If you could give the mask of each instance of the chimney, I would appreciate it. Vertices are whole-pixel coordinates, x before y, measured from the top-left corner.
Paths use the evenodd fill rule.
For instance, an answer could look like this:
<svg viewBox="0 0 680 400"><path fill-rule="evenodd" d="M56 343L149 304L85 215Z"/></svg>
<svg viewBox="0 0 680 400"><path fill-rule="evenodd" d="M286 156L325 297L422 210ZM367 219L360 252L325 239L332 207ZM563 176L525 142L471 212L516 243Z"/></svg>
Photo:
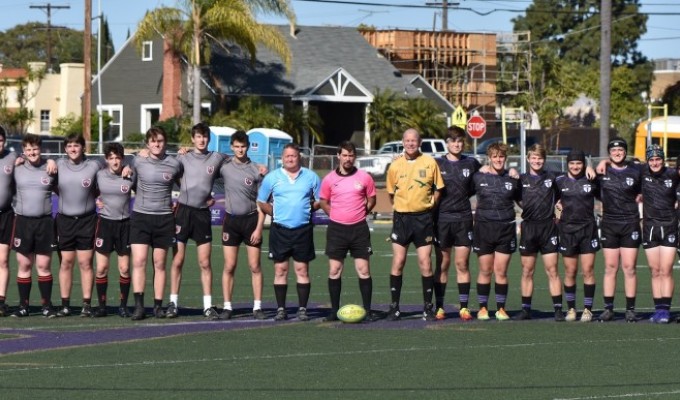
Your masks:
<svg viewBox="0 0 680 400"><path fill-rule="evenodd" d="M166 35L163 44L163 54L162 93L162 110L158 120L162 121L181 115L181 105L180 101L181 91L181 67L180 60L177 54L173 49L171 42L168 38L171 35Z"/></svg>

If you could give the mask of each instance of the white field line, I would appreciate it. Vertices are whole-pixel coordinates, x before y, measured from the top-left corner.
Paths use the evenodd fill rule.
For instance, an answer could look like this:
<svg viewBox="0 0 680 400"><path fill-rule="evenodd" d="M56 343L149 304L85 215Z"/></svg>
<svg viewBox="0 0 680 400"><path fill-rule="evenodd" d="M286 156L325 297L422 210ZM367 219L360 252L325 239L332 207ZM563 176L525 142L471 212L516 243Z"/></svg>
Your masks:
<svg viewBox="0 0 680 400"><path fill-rule="evenodd" d="M583 397L565 398L555 398L552 400L585 400L608 399L631 398L641 397L660 396L664 396L675 395L680 394L680 390L673 390L675 391L657 392L639 392L619 394L614 395L594 396Z"/></svg>

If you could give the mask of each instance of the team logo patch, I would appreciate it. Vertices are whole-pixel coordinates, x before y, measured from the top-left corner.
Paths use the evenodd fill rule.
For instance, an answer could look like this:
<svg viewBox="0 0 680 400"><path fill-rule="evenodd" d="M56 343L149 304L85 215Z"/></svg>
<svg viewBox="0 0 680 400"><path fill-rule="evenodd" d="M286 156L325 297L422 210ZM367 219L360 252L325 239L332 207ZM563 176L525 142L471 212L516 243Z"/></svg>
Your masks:
<svg viewBox="0 0 680 400"><path fill-rule="evenodd" d="M585 184L584 186L583 184L583 191L587 193L591 192L592 188L593 187L589 184Z"/></svg>
<svg viewBox="0 0 680 400"><path fill-rule="evenodd" d="M121 192L124 193L128 193L130 189L131 188L127 185L121 185L120 188Z"/></svg>
<svg viewBox="0 0 680 400"><path fill-rule="evenodd" d="M634 182L633 178L628 177L625 181L628 186L632 186L634 183Z"/></svg>
<svg viewBox="0 0 680 400"><path fill-rule="evenodd" d="M425 242L427 243L431 243L433 239L432 236L428 236L425 238Z"/></svg>
<svg viewBox="0 0 680 400"><path fill-rule="evenodd" d="M244 183L248 186L252 186L253 184L253 180L250 178L246 177L244 180Z"/></svg>
<svg viewBox="0 0 680 400"><path fill-rule="evenodd" d="M391 236L391 238L393 241L398 239L398 235L396 233L392 233Z"/></svg>
<svg viewBox="0 0 680 400"><path fill-rule="evenodd" d="M545 180L544 182L544 186L547 188L551 188L552 186L552 181L550 180Z"/></svg>
<svg viewBox="0 0 680 400"><path fill-rule="evenodd" d="M466 168L462 170L462 175L467 178L468 177L470 176L470 170Z"/></svg>
<svg viewBox="0 0 680 400"><path fill-rule="evenodd" d="M48 177L41 177L41 184L44 185L49 185L51 183L51 179Z"/></svg>
<svg viewBox="0 0 680 400"><path fill-rule="evenodd" d="M505 186L506 190L512 190L512 186L513 186L511 182L505 182Z"/></svg>
<svg viewBox="0 0 680 400"><path fill-rule="evenodd" d="M664 185L668 188L671 188L672 186L672 180L668 179L664 181Z"/></svg>
<svg viewBox="0 0 680 400"><path fill-rule="evenodd" d="M176 226L176 234L179 234L181 231L181 226L177 225Z"/></svg>
<svg viewBox="0 0 680 400"><path fill-rule="evenodd" d="M597 248L598 246L598 241L597 239L593 239L592 241L591 239L591 247L593 248Z"/></svg>
<svg viewBox="0 0 680 400"><path fill-rule="evenodd" d="M5 165L3 169L5 174L11 174L13 169L11 165Z"/></svg>
<svg viewBox="0 0 680 400"><path fill-rule="evenodd" d="M674 243L676 242L676 238L675 235L669 235L668 238L668 242L670 243Z"/></svg>
<svg viewBox="0 0 680 400"><path fill-rule="evenodd" d="M355 181L354 186L355 189L358 190L362 190L363 188L363 184L361 182L357 181Z"/></svg>
<svg viewBox="0 0 680 400"><path fill-rule="evenodd" d="M419 177L421 178L425 178L426 176L426 170L422 169L417 173L419 173Z"/></svg>
<svg viewBox="0 0 680 400"><path fill-rule="evenodd" d="M510 250L514 252L517 246L516 241L516 239L512 239L510 243Z"/></svg>
<svg viewBox="0 0 680 400"><path fill-rule="evenodd" d="M172 175L168 173L163 173L162 176L164 180L168 181L172 180Z"/></svg>
<svg viewBox="0 0 680 400"><path fill-rule="evenodd" d="M207 168L207 172L210 176L211 175L214 173L215 167L213 166L208 166Z"/></svg>
<svg viewBox="0 0 680 400"><path fill-rule="evenodd" d="M550 242L553 244L551 245L557 245L557 236L553 236L550 238Z"/></svg>
<svg viewBox="0 0 680 400"><path fill-rule="evenodd" d="M21 245L21 239L19 238L15 238L14 241L14 247L17 248Z"/></svg>
<svg viewBox="0 0 680 400"><path fill-rule="evenodd" d="M468 238L469 240L473 240L473 231L468 231Z"/></svg>
<svg viewBox="0 0 680 400"><path fill-rule="evenodd" d="M92 180L90 179L83 179L81 182L82 187L83 187L87 188L91 186L92 182Z"/></svg>
<svg viewBox="0 0 680 400"><path fill-rule="evenodd" d="M104 240L101 238L96 238L95 245L98 248L102 247Z"/></svg>
<svg viewBox="0 0 680 400"><path fill-rule="evenodd" d="M224 241L228 241L229 239L229 234L225 232L223 232L222 236L222 240Z"/></svg>
<svg viewBox="0 0 680 400"><path fill-rule="evenodd" d="M633 231L631 235L631 237L633 240L637 240L639 237L639 232L637 231Z"/></svg>

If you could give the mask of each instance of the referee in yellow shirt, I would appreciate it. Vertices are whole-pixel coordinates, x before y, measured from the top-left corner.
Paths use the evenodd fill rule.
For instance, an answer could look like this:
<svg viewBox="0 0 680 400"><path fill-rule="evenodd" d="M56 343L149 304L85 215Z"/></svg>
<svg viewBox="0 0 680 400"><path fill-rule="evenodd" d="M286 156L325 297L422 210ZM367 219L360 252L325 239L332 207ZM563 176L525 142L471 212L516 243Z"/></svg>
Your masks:
<svg viewBox="0 0 680 400"><path fill-rule="evenodd" d="M400 319L399 303L402 285L402 275L406 260L408 247L411 242L416 248L418 264L422 277L424 308L422 319L427 321L436 320L432 302L434 281L431 263L431 248L434 232L433 212L440 196L440 191L445 186L437 163L433 158L420 152L421 137L417 130L410 128L403 133L402 141L404 149L404 155L393 162L387 173L386 186L393 205L393 227L391 236L393 256L390 279L390 288L392 300L387 319L395 321Z"/></svg>

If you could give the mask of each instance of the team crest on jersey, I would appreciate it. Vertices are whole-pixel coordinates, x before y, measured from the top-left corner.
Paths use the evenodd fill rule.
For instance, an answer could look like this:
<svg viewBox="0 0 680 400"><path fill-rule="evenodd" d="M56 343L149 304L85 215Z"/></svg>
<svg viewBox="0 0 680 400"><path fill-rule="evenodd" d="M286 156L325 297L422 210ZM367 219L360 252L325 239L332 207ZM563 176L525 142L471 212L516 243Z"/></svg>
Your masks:
<svg viewBox="0 0 680 400"><path fill-rule="evenodd" d="M163 173L162 176L164 180L168 181L172 180L172 175L168 173Z"/></svg>
<svg viewBox="0 0 680 400"><path fill-rule="evenodd" d="M229 234L225 232L223 232L222 236L222 240L226 242L227 241L229 240Z"/></svg>
<svg viewBox="0 0 680 400"><path fill-rule="evenodd" d="M247 177L244 179L244 183L248 186L252 186L254 182L252 178Z"/></svg>
<svg viewBox="0 0 680 400"><path fill-rule="evenodd" d="M591 192L592 188L593 187L589 184L585 184L584 186L583 184L583 191L587 193Z"/></svg>
<svg viewBox="0 0 680 400"><path fill-rule="evenodd" d="M466 168L462 170L462 175L467 178L468 177L470 176L470 170Z"/></svg>
<svg viewBox="0 0 680 400"><path fill-rule="evenodd" d="M9 174L8 175L12 173L13 167L10 165L5 165L3 169L5 174Z"/></svg>
<svg viewBox="0 0 680 400"><path fill-rule="evenodd" d="M211 175L214 173L215 167L213 166L208 166L207 168L207 172L210 176Z"/></svg>
<svg viewBox="0 0 680 400"><path fill-rule="evenodd" d="M363 188L363 184L359 181L355 181L354 184L354 188L357 190L362 190Z"/></svg>
<svg viewBox="0 0 680 400"><path fill-rule="evenodd" d="M45 185L49 185L51 183L51 179L48 177L41 177L41 184Z"/></svg>
<svg viewBox="0 0 680 400"><path fill-rule="evenodd" d="M121 192L124 193L128 193L130 189L131 188L127 185L121 185L120 188Z"/></svg>
<svg viewBox="0 0 680 400"><path fill-rule="evenodd" d="M552 186L552 181L550 180L545 180L544 182L544 186L547 188L551 188Z"/></svg>
<svg viewBox="0 0 680 400"><path fill-rule="evenodd" d="M553 244L551 245L557 245L557 236L553 236L550 238L550 242Z"/></svg>
<svg viewBox="0 0 680 400"><path fill-rule="evenodd" d="M668 179L664 181L664 185L668 188L671 188L672 186L672 180Z"/></svg>
<svg viewBox="0 0 680 400"><path fill-rule="evenodd" d="M633 233L632 231L631 237L633 240L637 240L639 237L639 233L638 231L634 231Z"/></svg>
<svg viewBox="0 0 680 400"><path fill-rule="evenodd" d="M92 182L92 180L90 179L83 179L81 182L82 187L83 187L87 188L91 186Z"/></svg>
<svg viewBox="0 0 680 400"><path fill-rule="evenodd" d="M512 190L512 183L510 182L505 182L505 186L506 190Z"/></svg>
<svg viewBox="0 0 680 400"><path fill-rule="evenodd" d="M104 240L101 238L96 238L95 245L98 248L102 247Z"/></svg>
<svg viewBox="0 0 680 400"><path fill-rule="evenodd" d="M676 242L676 238L675 235L669 235L668 238L668 242L670 243L674 243Z"/></svg>
<svg viewBox="0 0 680 400"><path fill-rule="evenodd" d="M419 171L419 177L421 178L425 178L426 176L426 170L422 169L420 170Z"/></svg>
<svg viewBox="0 0 680 400"><path fill-rule="evenodd" d="M633 178L628 177L625 181L628 186L632 186L634 183L634 182Z"/></svg>
<svg viewBox="0 0 680 400"><path fill-rule="evenodd" d="M14 241L14 247L16 248L20 247L21 243L21 239L19 238L15 238Z"/></svg>
<svg viewBox="0 0 680 400"><path fill-rule="evenodd" d="M179 234L181 231L181 227L180 225L176 225L176 232L174 233Z"/></svg>
<svg viewBox="0 0 680 400"><path fill-rule="evenodd" d="M597 248L598 246L598 241L597 239L593 239L592 241L591 239L591 247L593 248Z"/></svg>

